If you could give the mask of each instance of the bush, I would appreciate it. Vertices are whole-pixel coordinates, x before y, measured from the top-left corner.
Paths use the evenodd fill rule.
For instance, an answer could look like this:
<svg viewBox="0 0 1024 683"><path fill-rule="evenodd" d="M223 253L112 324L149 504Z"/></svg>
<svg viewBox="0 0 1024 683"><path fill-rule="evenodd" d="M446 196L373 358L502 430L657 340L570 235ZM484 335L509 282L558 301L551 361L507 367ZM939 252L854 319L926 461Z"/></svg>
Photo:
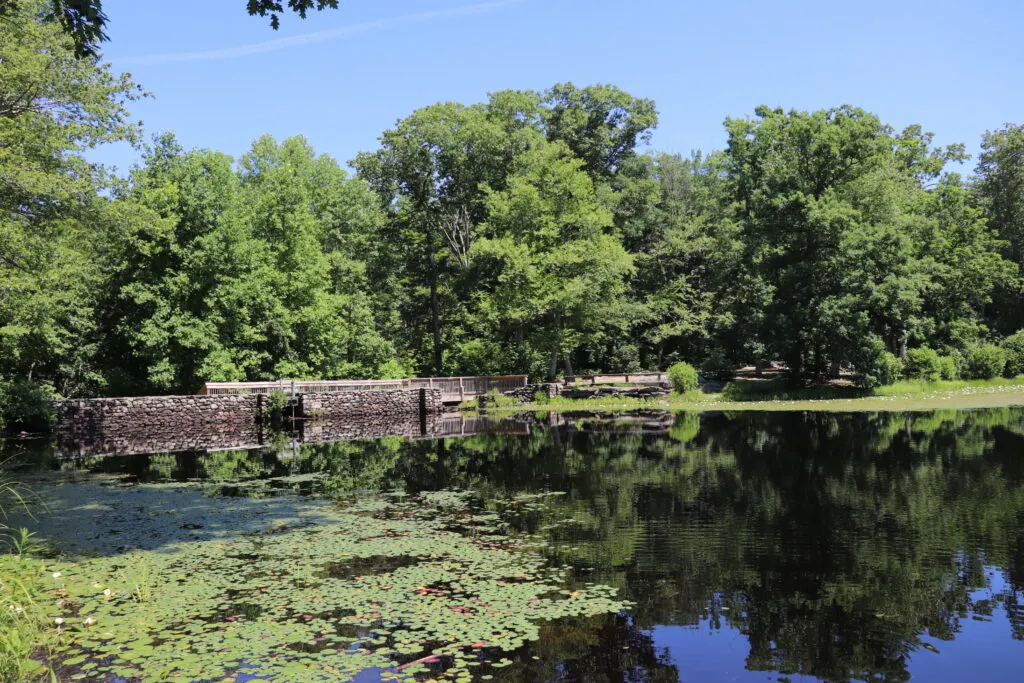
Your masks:
<svg viewBox="0 0 1024 683"><path fill-rule="evenodd" d="M960 374L960 364L957 358L951 355L947 355L938 357L940 368L941 379L950 381L958 379Z"/></svg>
<svg viewBox="0 0 1024 683"><path fill-rule="evenodd" d="M859 351L855 359L856 381L859 386L868 389L892 384L899 380L903 371L903 365L899 358L887 351L884 345L880 340L874 339Z"/></svg>
<svg viewBox="0 0 1024 683"><path fill-rule="evenodd" d="M477 397L478 406L482 409L490 408L501 409L509 409L515 407L519 402L519 400L511 396L504 394L496 389L492 389L488 394Z"/></svg>
<svg viewBox="0 0 1024 683"><path fill-rule="evenodd" d="M973 379L992 379L1001 375L1007 363L1006 357L1003 350L999 347L991 344L977 346L969 355L968 362L968 369L969 377Z"/></svg>
<svg viewBox="0 0 1024 683"><path fill-rule="evenodd" d="M19 381L6 383L0 380L0 430L5 429L11 430L20 429L30 431L45 431L52 427L56 417L53 402L57 397L56 393L50 385L33 382Z"/></svg>
<svg viewBox="0 0 1024 683"><path fill-rule="evenodd" d="M682 362L673 365L668 368L668 376L675 392L682 394L695 390L698 386L698 375L696 369L688 363Z"/></svg>
<svg viewBox="0 0 1024 683"><path fill-rule="evenodd" d="M925 346L908 350L904 373L909 378L929 382L936 382L942 379L943 364L937 351Z"/></svg>
<svg viewBox="0 0 1024 683"><path fill-rule="evenodd" d="M290 405L290 397L288 392L278 388L274 388L269 393L266 406L266 410L272 415L280 415Z"/></svg>
<svg viewBox="0 0 1024 683"><path fill-rule="evenodd" d="M880 386L884 386L893 384L899 380L903 370L903 362L896 356L888 352L883 352L878 361L876 368L876 372Z"/></svg>
<svg viewBox="0 0 1024 683"><path fill-rule="evenodd" d="M1024 329L1019 331L1004 339L1001 345L1006 359L1006 365L1004 369L1005 376L1010 378L1015 377L1024 373Z"/></svg>

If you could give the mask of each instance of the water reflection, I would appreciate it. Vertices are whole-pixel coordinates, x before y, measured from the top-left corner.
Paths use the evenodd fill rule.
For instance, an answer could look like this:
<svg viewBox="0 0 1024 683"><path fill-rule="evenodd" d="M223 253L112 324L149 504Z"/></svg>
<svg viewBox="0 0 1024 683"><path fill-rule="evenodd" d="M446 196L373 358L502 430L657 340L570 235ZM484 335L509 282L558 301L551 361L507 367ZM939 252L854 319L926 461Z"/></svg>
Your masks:
<svg viewBox="0 0 1024 683"><path fill-rule="evenodd" d="M400 437L412 440L462 437L496 432L526 434L529 430L529 423L512 418L498 420L483 416L448 413L439 415L386 417L363 417L345 421L297 421L290 425L288 434L257 423L225 426L209 423L194 431L154 433L142 425L130 429L118 428L112 429L96 421L69 417L58 424L53 456L63 459L79 459L110 455L140 455L176 452L208 453L269 448L282 455L286 444L295 455L299 445Z"/></svg>
<svg viewBox="0 0 1024 683"><path fill-rule="evenodd" d="M86 461L68 467L129 471L141 480L200 479L238 496L261 489L252 482L289 481L303 491L336 494L346 491L472 489L484 500L547 491L565 492L546 506L521 506L511 520L518 528L547 536L552 562L573 567L576 579L613 585L637 605L629 615L550 625L541 641L526 648L503 675L506 680L761 680L799 675L824 680L961 680L968 676L994 680L1018 680L1024 646L1024 409L906 414L747 413L707 415L639 414L609 420L586 416L535 416L532 426L455 439L411 440L407 438L297 445L222 453L159 455Z"/></svg>

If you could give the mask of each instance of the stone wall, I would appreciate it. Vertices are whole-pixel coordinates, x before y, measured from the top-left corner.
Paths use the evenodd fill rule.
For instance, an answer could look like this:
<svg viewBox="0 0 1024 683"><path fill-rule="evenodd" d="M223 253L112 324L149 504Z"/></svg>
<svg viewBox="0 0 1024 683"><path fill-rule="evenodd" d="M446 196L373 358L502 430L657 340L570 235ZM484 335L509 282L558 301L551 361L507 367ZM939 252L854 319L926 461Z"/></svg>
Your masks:
<svg viewBox="0 0 1024 683"><path fill-rule="evenodd" d="M621 387L606 385L599 385L576 388L562 392L563 396L572 399L584 399L614 397L625 398L654 398L667 396L671 393L670 384L650 384L641 386Z"/></svg>
<svg viewBox="0 0 1024 683"><path fill-rule="evenodd" d="M255 425L241 425L235 430L197 428L155 432L129 424L114 429L110 424L98 427L67 421L58 436L56 455L60 458L81 458L108 455L133 455L182 452L201 453L213 451L260 449L274 438L274 434ZM496 421L483 416L469 416L458 413L428 414L422 419L417 415L377 416L373 415L351 416L334 420L300 420L295 423L289 438L300 444L309 444L395 437L410 439L454 438L492 432L529 434L529 424L521 415ZM532 412L524 417L532 419Z"/></svg>
<svg viewBox="0 0 1024 683"><path fill-rule="evenodd" d="M260 397L253 395L227 395L223 396L179 396L68 400L56 403L58 452L65 457L128 452L140 453L203 448L203 444L214 442L222 445L239 447L260 442Z"/></svg>
<svg viewBox="0 0 1024 683"><path fill-rule="evenodd" d="M239 395L142 397L68 400L56 403L58 454L62 457L82 457L94 455L126 453L151 453L179 451L259 447L266 436L262 426L267 397L249 394ZM337 421L338 438L364 438L380 435L419 435L421 411L426 415L438 415L443 409L440 389L299 394L299 415Z"/></svg>
<svg viewBox="0 0 1024 683"><path fill-rule="evenodd" d="M425 421L414 415L394 416L376 416L364 415L341 420L305 420L297 423L298 441L305 444L323 443L392 437L415 438L421 437L425 430L428 434L432 423L437 417L429 416Z"/></svg>
<svg viewBox="0 0 1024 683"><path fill-rule="evenodd" d="M515 390L505 392L505 395L512 397L525 402L532 402L538 392L545 394L548 398L552 398L561 395L565 389L564 384L554 383L541 383L537 384L530 384Z"/></svg>
<svg viewBox="0 0 1024 683"><path fill-rule="evenodd" d="M360 416L389 417L440 413L443 409L441 389L402 389L384 391L378 390L312 393L300 394L300 415L307 417L339 418Z"/></svg>

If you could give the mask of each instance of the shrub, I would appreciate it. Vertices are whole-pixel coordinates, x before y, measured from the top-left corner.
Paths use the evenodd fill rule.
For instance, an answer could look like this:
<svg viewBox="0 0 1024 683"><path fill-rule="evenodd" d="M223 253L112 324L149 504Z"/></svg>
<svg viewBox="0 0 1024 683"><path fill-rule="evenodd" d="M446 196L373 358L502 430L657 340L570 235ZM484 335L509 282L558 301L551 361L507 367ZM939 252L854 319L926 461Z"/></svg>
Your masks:
<svg viewBox="0 0 1024 683"><path fill-rule="evenodd" d="M668 376L675 392L682 394L694 390L698 387L698 377L696 369L688 363L682 362L673 365L668 368Z"/></svg>
<svg viewBox="0 0 1024 683"><path fill-rule="evenodd" d="M506 395L496 389L492 389L485 397L477 397L483 399L480 404L496 408L512 408L519 402L514 397Z"/></svg>
<svg viewBox="0 0 1024 683"><path fill-rule="evenodd" d="M276 414L280 414L289 406L290 400L289 393L281 389L275 388L269 392L266 407L267 411L272 415Z"/></svg>
<svg viewBox="0 0 1024 683"><path fill-rule="evenodd" d="M892 384L899 380L903 371L903 365L899 358L887 351L883 343L877 339L873 339L861 349L854 360L856 372L856 381L859 386L868 389Z"/></svg>
<svg viewBox="0 0 1024 683"><path fill-rule="evenodd" d="M0 429L22 429L30 431L45 431L53 425L56 417L53 402L57 397L56 393L50 385L35 382L19 381L7 383L0 381Z"/></svg>
<svg viewBox="0 0 1024 683"><path fill-rule="evenodd" d="M940 373L943 380L950 381L958 379L960 374L960 365L957 358L951 355L939 356Z"/></svg>
<svg viewBox="0 0 1024 683"><path fill-rule="evenodd" d="M888 352L883 352L880 357L876 368L876 372L880 386L884 386L893 384L898 381L902 373L903 367L903 362L896 356Z"/></svg>
<svg viewBox="0 0 1024 683"><path fill-rule="evenodd" d="M971 379L992 379L1001 375L1007 363L1006 357L1003 350L999 347L991 344L977 346L969 355L968 362L968 372Z"/></svg>
<svg viewBox="0 0 1024 683"><path fill-rule="evenodd" d="M908 350L904 372L908 378L920 380L927 382L936 382L942 379L943 366L937 351L926 346Z"/></svg>
<svg viewBox="0 0 1024 683"><path fill-rule="evenodd" d="M1001 345L1006 358L1006 365L1004 369L1005 376L1010 378L1015 377L1024 373L1024 329L1019 331L1004 339Z"/></svg>

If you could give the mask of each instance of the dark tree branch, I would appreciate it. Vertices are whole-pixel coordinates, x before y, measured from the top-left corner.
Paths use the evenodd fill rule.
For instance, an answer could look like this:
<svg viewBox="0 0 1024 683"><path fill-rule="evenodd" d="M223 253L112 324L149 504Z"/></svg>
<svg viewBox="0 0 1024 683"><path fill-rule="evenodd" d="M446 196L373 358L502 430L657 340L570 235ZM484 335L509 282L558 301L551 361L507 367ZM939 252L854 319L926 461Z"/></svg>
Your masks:
<svg viewBox="0 0 1024 683"><path fill-rule="evenodd" d="M102 0L52 0L51 9L45 18L50 21L59 22L65 32L72 38L75 48L75 53L78 58L97 58L100 44L109 40L106 30L108 18L102 9ZM289 10L298 14L301 18L305 18L310 10L338 9L338 0L247 0L247 10L250 15L269 16L271 27L275 30L279 28L281 14ZM20 4L21 0L0 0L0 19L15 12Z"/></svg>

